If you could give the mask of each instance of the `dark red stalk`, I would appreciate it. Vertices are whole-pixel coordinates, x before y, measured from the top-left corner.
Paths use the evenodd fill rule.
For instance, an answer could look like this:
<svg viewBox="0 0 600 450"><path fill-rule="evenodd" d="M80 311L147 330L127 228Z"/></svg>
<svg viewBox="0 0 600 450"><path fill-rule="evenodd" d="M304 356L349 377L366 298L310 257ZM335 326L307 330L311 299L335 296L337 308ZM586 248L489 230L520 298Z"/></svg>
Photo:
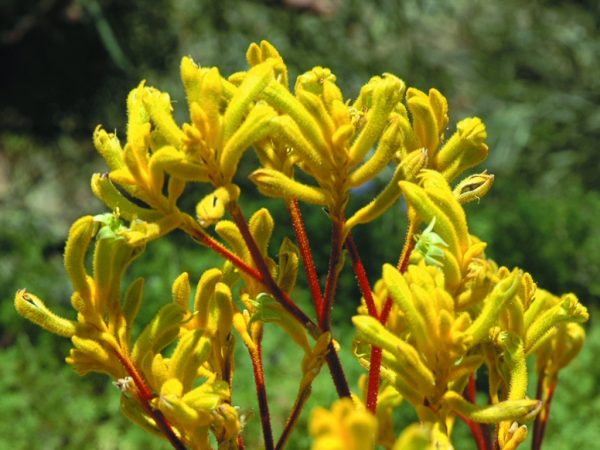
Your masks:
<svg viewBox="0 0 600 450"><path fill-rule="evenodd" d="M412 251L415 247L414 234L414 226L413 222L410 222L406 233L405 240L399 261L397 267L400 273L404 273L407 269Z"/></svg>
<svg viewBox="0 0 600 450"><path fill-rule="evenodd" d="M332 217L332 231L330 256L328 266L328 273L324 296L321 308L318 312L318 319L321 330L325 331L329 331L331 327L331 315L340 272L339 267L343 244L342 237L343 222L344 222L343 216L336 218Z"/></svg>
<svg viewBox="0 0 600 450"><path fill-rule="evenodd" d="M277 284L271 275L263 256L260 251L251 233L246 220L238 204L230 205L229 211L239 229L246 244L259 271L262 275L263 283L284 308L306 327L313 337L317 337L322 331L328 331L330 328L324 329L319 327L309 318L293 303L289 297ZM350 397L350 391L338 356L333 346L330 342L326 359L337 391L340 397Z"/></svg>
<svg viewBox="0 0 600 450"><path fill-rule="evenodd" d="M371 413L376 414L379 389L382 357L382 350L380 347L372 346L371 350L369 372L366 407Z"/></svg>
<svg viewBox="0 0 600 450"><path fill-rule="evenodd" d="M377 313L371 290L366 273L356 246L351 235L349 233L346 242L346 247L352 260L353 267L358 280L359 286L364 297L369 315L378 318L384 326L387 321L392 305L392 300L388 296L380 314ZM382 349L373 346L371 350L369 372L369 376L366 405L368 410L375 414L376 410L380 380L380 375L382 355ZM414 247L413 233L414 227L410 222L407 232L402 252L398 265L398 270L402 273L406 271L411 253Z"/></svg>
<svg viewBox="0 0 600 450"><path fill-rule="evenodd" d="M346 248L348 251L359 286L367 307L368 313L370 316L378 318L379 317L373 297L371 289L364 266L352 235L349 232L345 242Z"/></svg>
<svg viewBox="0 0 600 450"><path fill-rule="evenodd" d="M289 416L285 426L279 439L275 447L275 450L281 450L285 447L290 436L300 416L300 414L306 402L310 396L311 390L309 385L299 396Z"/></svg>
<svg viewBox="0 0 600 450"><path fill-rule="evenodd" d="M154 399L155 395L133 363L117 349L113 348L112 350L121 363L125 370L132 379L136 387L139 401L144 409L154 420L157 426L176 450L187 450L184 445L177 436L161 411L152 407L150 402Z"/></svg>
<svg viewBox="0 0 600 450"><path fill-rule="evenodd" d="M314 306L316 311L320 311L323 307L323 300L310 245L298 203L296 199L292 198L288 203L288 209L291 217L296 239L301 255Z"/></svg>
<svg viewBox="0 0 600 450"><path fill-rule="evenodd" d="M366 272L355 243L351 234L349 233L346 239L345 244L351 259L353 268L358 281L359 286L367 307L368 313L371 317L379 318L373 297L372 292ZM380 379L380 371L381 365L382 349L372 345L371 352L369 374L366 404L367 409L375 415L377 404Z"/></svg>
<svg viewBox="0 0 600 450"><path fill-rule="evenodd" d="M232 216L237 223L241 216L241 221L238 226L257 266L258 270L250 266L229 250L217 241L204 232L193 226L184 226L186 231L196 240L212 249L216 252L230 261L238 268L267 287L275 299L279 301L283 308L295 318L306 328L310 335L316 339L320 334L317 324L299 309L285 292L281 290L273 279L259 250L248 228L248 226L238 206L236 204L236 211L237 220L232 211ZM246 224L240 227L240 223Z"/></svg>
<svg viewBox="0 0 600 450"><path fill-rule="evenodd" d="M483 434L482 430L479 426L479 424L474 422L470 419L462 415L458 414L458 416L469 428L475 440L478 450L488 450L488 446L484 435Z"/></svg>
<svg viewBox="0 0 600 450"><path fill-rule="evenodd" d="M249 349L253 368L261 421L265 448L267 450L273 450L274 448L273 438L271 426L269 409L262 360L262 349L259 341L255 349Z"/></svg>
<svg viewBox="0 0 600 450"><path fill-rule="evenodd" d="M549 419L551 404L557 384L557 378L554 378L548 386L544 400L544 406L536 418L534 424L532 446L532 450L541 450L546 427ZM543 376L538 379L537 398L542 398L542 395L544 380Z"/></svg>
<svg viewBox="0 0 600 450"><path fill-rule="evenodd" d="M389 317L389 316L391 309L393 303L391 298L389 297L388 297L382 309L380 316L380 322L384 325L385 325Z"/></svg>
<svg viewBox="0 0 600 450"><path fill-rule="evenodd" d="M326 360L339 398L350 398L351 394L347 380L337 352L332 341L328 346L328 351L326 356Z"/></svg>

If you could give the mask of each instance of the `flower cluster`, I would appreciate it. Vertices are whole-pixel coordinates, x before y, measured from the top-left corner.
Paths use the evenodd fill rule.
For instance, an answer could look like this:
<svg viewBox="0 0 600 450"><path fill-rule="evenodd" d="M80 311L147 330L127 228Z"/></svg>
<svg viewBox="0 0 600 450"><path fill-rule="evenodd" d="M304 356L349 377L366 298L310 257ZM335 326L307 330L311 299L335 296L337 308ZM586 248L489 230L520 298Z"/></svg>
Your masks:
<svg viewBox="0 0 600 450"><path fill-rule="evenodd" d="M286 64L273 46L265 41L248 47L248 70L224 78L217 67L204 68L184 56L180 66L190 119L181 125L175 120L169 95L141 82L127 97L128 118L125 141L99 127L94 131L93 143L108 165L108 172L92 176L91 189L111 212L78 219L71 227L65 250L65 267L73 287L71 303L78 316L73 320L57 316L35 295L21 289L14 298L18 313L49 331L72 340L73 347L66 361L79 373L100 372L109 375L120 391L122 411L138 425L167 439L176 449L243 448L243 422L232 391L235 336L239 336L251 359L265 448L284 448L323 365L327 365L341 400L329 410L316 409L309 427L317 448L450 448L454 421L459 417L469 424L480 449L515 449L529 433L525 424L537 416L534 440L540 445L559 371L578 353L586 336L580 324L589 318L586 310L571 293L559 298L537 287L528 272L499 266L485 256L485 242L470 234L463 204L484 197L495 179L485 171L457 179L487 158L486 129L479 117L463 119L448 139L448 100L437 90L422 92L389 73L369 79L355 99L345 99L331 70L318 66L299 76L290 91ZM227 260L201 274L194 294L187 272L174 279L170 300L139 333L136 318L144 303L144 281L141 277L124 286L126 270L151 242L178 230ZM271 430L261 347L267 323L280 327L302 352L297 396L277 444ZM385 214L402 196L407 204L409 227L398 265L384 264L381 279L371 289L351 231ZM338 356L339 343L333 340L330 321L346 247L364 297L353 323L358 333L352 350L369 375L362 384L363 398L352 394ZM295 240L286 238L272 258L269 245L275 222L267 209L259 209L247 222L240 207L242 193L236 178L242 156L253 148L260 164L249 177L263 195L282 199L289 211ZM332 238L325 286L321 288L298 202L325 207L331 222ZM393 174L385 187L362 207L349 212L351 191L381 175L391 166ZM402 400L413 405L421 422L396 435L391 415ZM299 267L304 266L315 314L303 311L293 299ZM540 399L527 398L527 360L536 356ZM475 404L474 377L487 367L489 405ZM205 193L190 213L179 202L191 184L199 184ZM496 432L485 429L486 424L497 424Z"/></svg>

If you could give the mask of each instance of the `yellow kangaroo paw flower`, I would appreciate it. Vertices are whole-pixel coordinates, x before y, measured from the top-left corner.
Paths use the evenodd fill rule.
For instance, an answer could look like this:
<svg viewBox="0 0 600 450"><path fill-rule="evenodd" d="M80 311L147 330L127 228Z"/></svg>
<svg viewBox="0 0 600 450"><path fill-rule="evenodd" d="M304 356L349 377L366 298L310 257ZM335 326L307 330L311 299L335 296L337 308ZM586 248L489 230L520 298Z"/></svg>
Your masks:
<svg viewBox="0 0 600 450"><path fill-rule="evenodd" d="M419 387L425 390L425 392L431 392L435 384L435 378L423 361L419 353L414 347L402 340L386 329L376 318L369 316L353 316L352 321L360 336L372 345L376 346L388 351L394 357L389 362L397 361L395 369L405 368L408 373L414 373Z"/></svg>
<svg viewBox="0 0 600 450"><path fill-rule="evenodd" d="M142 96L142 100L149 114L151 120L158 129L161 134L169 144L177 148L181 148L181 142L184 135L182 130L176 123L172 114L173 109L171 105L171 101L170 96L166 93L161 92L153 88L144 88Z"/></svg>
<svg viewBox="0 0 600 450"><path fill-rule="evenodd" d="M225 215L227 205L231 202L235 202L239 196L240 190L238 186L234 184L230 184L219 187L210 194L204 197L196 206L196 213L199 224L203 227L207 227L216 223Z"/></svg>
<svg viewBox="0 0 600 450"><path fill-rule="evenodd" d="M542 405L540 400L531 400L527 399L517 400L507 400L488 406L479 406L469 402L456 392L452 391L448 391L444 396L443 400L451 409L464 416L478 423L496 423L507 420L529 420L538 413Z"/></svg>
<svg viewBox="0 0 600 450"><path fill-rule="evenodd" d="M14 301L17 312L22 316L34 323L50 332L60 336L69 338L75 335L77 323L73 321L63 318L55 314L47 308L41 299L23 289L16 292Z"/></svg>
<svg viewBox="0 0 600 450"><path fill-rule="evenodd" d="M278 171L270 169L258 169L251 174L250 178L257 186L260 192L269 197L282 198L290 198L294 197L301 201L312 204L321 205L323 206L328 204L330 197L323 189L301 183L290 178Z"/></svg>
<svg viewBox="0 0 600 450"><path fill-rule="evenodd" d="M125 416L144 430L149 432L157 436L164 436L160 430L156 425L155 421L143 410L138 401L125 395L121 395L120 402L120 407Z"/></svg>
<svg viewBox="0 0 600 450"><path fill-rule="evenodd" d="M189 304L191 292L191 287L189 281L189 276L187 272L184 272L178 276L173 283L171 291L172 293L173 302L181 305L183 309L187 312L189 309Z"/></svg>
<svg viewBox="0 0 600 450"><path fill-rule="evenodd" d="M134 280L128 287L125 293L122 307L122 311L126 326L126 341L128 345L130 341L134 323L139 311L143 299L144 285L144 279L140 277Z"/></svg>
<svg viewBox="0 0 600 450"><path fill-rule="evenodd" d="M295 285L299 267L299 251L295 244L287 238L284 238L279 250L279 254L277 276L277 285L285 292L290 293L293 289Z"/></svg>
<svg viewBox="0 0 600 450"><path fill-rule="evenodd" d="M582 323L589 319L589 314L586 307L582 305L574 294L566 294L561 298L560 303L550 308L537 317L526 331L525 338L525 352L529 355L535 348L536 344L552 327L561 322L569 321Z"/></svg>
<svg viewBox="0 0 600 450"><path fill-rule="evenodd" d="M182 398L186 403L196 409L211 412L216 408L220 402L229 398L230 396L230 391L229 386L226 382L219 380L213 375L208 377L207 381L184 394Z"/></svg>
<svg viewBox="0 0 600 450"><path fill-rule="evenodd" d="M244 240L237 226L234 222L226 220L220 220L215 227L215 232L233 249L234 253L242 258L245 262L251 263L252 261Z"/></svg>
<svg viewBox="0 0 600 450"><path fill-rule="evenodd" d="M125 197L112 183L106 174L93 174L91 182L92 192L109 208L114 211L118 210L120 216L130 221L137 218L147 221L153 221L158 219L161 215L157 211L150 209L141 207L135 204Z"/></svg>
<svg viewBox="0 0 600 450"><path fill-rule="evenodd" d="M463 120L457 124L457 131L446 143L440 150L437 157L436 167L444 176L450 182L464 171L477 165L487 158L488 152L488 147L484 142L487 137L485 126L479 118L474 117Z"/></svg>
<svg viewBox="0 0 600 450"><path fill-rule="evenodd" d="M178 151L174 146L163 146L160 149L153 153L149 160L148 166L150 177L150 184L153 192L158 196L162 195L164 180L164 173L169 170L171 166L176 166L184 161L185 157L185 153Z"/></svg>
<svg viewBox="0 0 600 450"><path fill-rule="evenodd" d="M428 98L437 123L437 128L440 134L440 141L442 140L444 131L445 131L448 125L449 120L448 113L448 103L446 99L437 89L433 88L429 90L429 94Z"/></svg>
<svg viewBox="0 0 600 450"><path fill-rule="evenodd" d="M149 125L150 116L142 100L145 87L145 81L141 81L138 87L129 92L127 99L127 113L128 117L127 130L127 141L133 143L137 146L144 146L148 132L147 125Z"/></svg>
<svg viewBox="0 0 600 450"><path fill-rule="evenodd" d="M198 329L189 332L179 339L178 343L169 361L169 369L168 374L169 378L177 379L181 384L184 392L189 391L192 387L196 377L198 367L204 363L210 355L211 349L211 340L203 335L203 330Z"/></svg>
<svg viewBox="0 0 600 450"><path fill-rule="evenodd" d="M303 89L296 92L296 94L298 99L306 109L314 118L316 122L319 126L322 134L327 138L332 136L335 130L335 125L321 98L317 95Z"/></svg>
<svg viewBox="0 0 600 450"><path fill-rule="evenodd" d="M214 293L216 285L222 279L223 273L217 268L207 270L203 273L198 282L194 299L194 311L198 328L203 329L207 328L209 320L209 310L211 299Z"/></svg>
<svg viewBox="0 0 600 450"><path fill-rule="evenodd" d="M155 240L169 233L178 227L183 219L182 215L178 212L174 212L153 222L146 222L142 220L137 220L132 221L129 229L125 229L120 233L131 247L141 247L150 241Z"/></svg>
<svg viewBox="0 0 600 450"><path fill-rule="evenodd" d="M428 158L425 151L418 150L409 154L399 165L396 169L390 181L384 189L371 201L352 215L344 224L344 231L346 235L353 227L359 224L367 223L376 219L384 213L397 201L401 194L401 190L398 183L402 180L410 180L414 179L419 171L426 166Z"/></svg>
<svg viewBox="0 0 600 450"><path fill-rule="evenodd" d="M292 152L297 153L299 158L309 166L316 174L323 175L330 165L329 161L323 158L323 154L319 153L313 145L307 139L300 129L296 122L291 117L287 116L279 116L273 119L271 123L275 133L280 136L286 143L290 145Z"/></svg>
<svg viewBox="0 0 600 450"><path fill-rule="evenodd" d="M465 332L473 337L472 345L476 345L488 336L490 329L496 321L504 305L507 301L511 301L516 294L522 277L521 270L515 269L508 278L501 281L496 285L491 293L485 298L483 308L480 314Z"/></svg>
<svg viewBox="0 0 600 450"><path fill-rule="evenodd" d="M409 205L413 207L423 222L430 223L435 217L436 221L436 230L439 235L448 245L451 252L458 258L460 257L459 263L462 262L462 253L457 232L455 225L440 207L438 203L434 202L423 188L413 183L405 181L400 181L399 185L406 198Z"/></svg>
<svg viewBox="0 0 600 450"><path fill-rule="evenodd" d="M406 93L406 100L413 119L413 128L421 145L429 150L431 159L435 161L440 140L439 140L441 131L438 127L436 116L430 104L429 98L426 94L419 90L414 88L409 88Z"/></svg>
<svg viewBox="0 0 600 450"><path fill-rule="evenodd" d="M231 100L225 112L223 119L223 138L226 143L240 127L240 126L250 104L257 99L258 95L261 93L273 78L273 67L275 63L273 60L269 60L254 67L248 71L242 83Z"/></svg>
<svg viewBox="0 0 600 450"><path fill-rule="evenodd" d="M107 133L99 124L94 131L93 138L94 146L104 159L111 170L117 170L125 167L125 164L123 160L122 149L118 138L112 133Z"/></svg>
<svg viewBox="0 0 600 450"><path fill-rule="evenodd" d="M70 229L65 249L64 262L65 267L75 291L79 292L82 298L90 303L92 299L91 280L85 268L85 257L95 228L93 216L84 216L75 221Z"/></svg>
<svg viewBox="0 0 600 450"><path fill-rule="evenodd" d="M219 159L219 166L225 180L230 181L235 173L240 159L244 151L256 142L264 138L271 129L270 123L277 115L274 109L267 105L263 104L259 104L252 109L244 121L228 138Z"/></svg>
<svg viewBox="0 0 600 450"><path fill-rule="evenodd" d="M262 92L262 97L272 106L277 110L290 116L298 126L302 133L316 151L317 155L327 155L329 148L321 131L319 124L315 119L295 96L291 94L287 88L278 83L272 83Z"/></svg>
<svg viewBox="0 0 600 450"><path fill-rule="evenodd" d="M402 135L398 123L394 121L387 127L380 138L378 146L372 157L368 159L365 163L352 172L348 182L350 186L355 187L362 185L373 178L388 165L396 151L400 148L402 140Z"/></svg>
<svg viewBox="0 0 600 450"><path fill-rule="evenodd" d="M231 290L227 284L220 282L218 282L215 287L213 301L211 304L210 318L209 323L215 327L214 333L217 335L221 344L225 343L227 337L231 331L233 320L233 303Z"/></svg>
<svg viewBox="0 0 600 450"><path fill-rule="evenodd" d="M494 180L494 175L488 173L485 171L479 174L471 175L460 182L453 190L453 194L460 204L464 204L476 200L478 201L486 195L492 187Z"/></svg>
<svg viewBox="0 0 600 450"><path fill-rule="evenodd" d="M246 57L249 65L254 66L259 64L265 61L269 58L271 58L277 62L274 68L275 76L277 82L286 87L288 86L288 75L287 68L282 58L276 48L266 40L262 40L259 47L256 43L252 43L247 50Z"/></svg>
<svg viewBox="0 0 600 450"><path fill-rule="evenodd" d="M410 289L405 279L394 266L386 263L383 267L383 279L390 295L392 299L399 307L405 315L412 335L416 341L418 346L422 348L427 348L430 338L427 334L425 323L423 318L417 309Z"/></svg>
<svg viewBox="0 0 600 450"><path fill-rule="evenodd" d="M403 81L391 75L387 74L382 78L378 78L373 88L372 97L372 102L366 117L366 124L353 144L349 151L350 159L351 164L358 164L364 157L369 150L375 143L388 123L390 114L401 100L404 94L406 87Z"/></svg>
<svg viewBox="0 0 600 450"><path fill-rule="evenodd" d="M250 219L249 223L249 227L254 238L261 253L266 256L267 255L268 245L271 238L274 227L274 221L269 211L265 208L261 208L255 212Z"/></svg>
<svg viewBox="0 0 600 450"><path fill-rule="evenodd" d="M454 226L460 246L461 252L457 255L457 260L462 261L462 254L467 250L469 242L469 235L465 212L454 196L448 183L439 172L431 170L423 170L420 175L422 179L423 187L428 195L450 220Z"/></svg>
<svg viewBox="0 0 600 450"><path fill-rule="evenodd" d="M180 75L186 95L187 101L190 106L195 102L200 103L201 82L205 72L208 69L202 69L194 62L192 58L186 56L181 59L180 66Z"/></svg>
<svg viewBox="0 0 600 450"><path fill-rule="evenodd" d="M173 303L169 303L161 308L157 314L153 319L144 329L137 339L132 352L132 358L135 364L144 368L144 362L152 363L148 360L148 356L152 356L157 353L169 344L178 336L180 324L184 316L185 312L179 304Z"/></svg>

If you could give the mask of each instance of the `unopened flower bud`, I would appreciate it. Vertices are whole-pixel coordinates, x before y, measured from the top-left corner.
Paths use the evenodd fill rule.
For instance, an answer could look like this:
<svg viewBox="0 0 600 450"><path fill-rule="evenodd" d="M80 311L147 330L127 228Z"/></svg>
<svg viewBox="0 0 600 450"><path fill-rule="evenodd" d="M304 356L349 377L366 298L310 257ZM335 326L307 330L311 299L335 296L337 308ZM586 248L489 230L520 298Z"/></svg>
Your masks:
<svg viewBox="0 0 600 450"><path fill-rule="evenodd" d="M453 191L454 195L461 204L465 204L474 200L479 200L484 196L485 196L492 186L494 181L494 175L484 171L483 173L471 175L460 182Z"/></svg>

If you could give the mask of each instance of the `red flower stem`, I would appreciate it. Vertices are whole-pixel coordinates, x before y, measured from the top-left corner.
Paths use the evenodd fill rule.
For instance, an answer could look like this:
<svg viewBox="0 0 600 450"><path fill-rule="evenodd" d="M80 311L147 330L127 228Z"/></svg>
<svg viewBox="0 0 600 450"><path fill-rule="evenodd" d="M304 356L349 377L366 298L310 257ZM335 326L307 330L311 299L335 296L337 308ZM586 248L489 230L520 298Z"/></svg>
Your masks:
<svg viewBox="0 0 600 450"><path fill-rule="evenodd" d="M472 403L476 403L476 389L475 378L474 374L471 374L469 378L467 386L465 390L464 395L465 399L466 399Z"/></svg>
<svg viewBox="0 0 600 450"><path fill-rule="evenodd" d="M332 232L330 256L328 266L328 273L324 296L321 308L318 312L318 319L321 330L325 331L329 331L331 327L331 315L339 278L340 268L338 267L340 262L343 244L342 238L343 220L343 215L338 218L332 216Z"/></svg>
<svg viewBox="0 0 600 450"><path fill-rule="evenodd" d="M289 297L277 284L273 278L259 249L251 233L246 220L238 204L234 204L229 206L229 211L241 234L259 271L262 275L263 283L286 310L292 314L299 322L305 326L310 334L315 338L319 336L322 331L329 331L318 326L309 318L293 303ZM340 397L350 397L350 390L342 368L341 363L332 342L330 342L326 358L337 392Z"/></svg>
<svg viewBox="0 0 600 450"><path fill-rule="evenodd" d="M273 438L271 426L269 409L262 360L262 347L259 339L259 341L256 348L249 348L248 347L252 363L259 407L265 450L273 450L274 448Z"/></svg>
<svg viewBox="0 0 600 450"><path fill-rule="evenodd" d="M350 232L348 234L345 242L345 246L351 259L352 264L359 286L367 307L368 313L371 317L379 318L376 307L367 275L354 240Z"/></svg>
<svg viewBox="0 0 600 450"><path fill-rule="evenodd" d="M282 450L284 449L291 434L294 429L299 418L302 410L311 393L311 388L309 384L300 394L297 399L294 405L290 414L280 437L275 447L275 450Z"/></svg>
<svg viewBox="0 0 600 450"><path fill-rule="evenodd" d="M484 429L482 424L477 423L466 417L460 415L460 417L469 428L477 445L478 450L488 450L490 447L484 433ZM465 399L472 403L476 403L476 387L474 374L471 374L463 395Z"/></svg>
<svg viewBox="0 0 600 450"><path fill-rule="evenodd" d="M543 407L535 419L533 429L533 435L531 449L534 450L539 450L541 444L539 435L541 427L541 417L545 408ZM543 374L538 375L538 379L536 391L536 398L541 400L543 396L544 384L544 380L545 378Z"/></svg>
<svg viewBox="0 0 600 450"><path fill-rule="evenodd" d="M316 311L320 311L323 306L323 299L314 262L310 245L297 199L292 198L287 204L291 218L296 238L303 262L314 306Z"/></svg>
<svg viewBox="0 0 600 450"><path fill-rule="evenodd" d="M240 433L237 437L237 442L238 450L244 450L244 444L242 434Z"/></svg>
<svg viewBox="0 0 600 450"><path fill-rule="evenodd" d="M391 298L389 297L388 297L383 307L382 311L380 315L380 322L384 325L386 324L388 317L389 319L389 315L393 303Z"/></svg>
<svg viewBox="0 0 600 450"><path fill-rule="evenodd" d="M348 249L359 284L362 293L366 303L369 314L374 317L378 317L380 321L384 326L387 321L392 305L392 299L388 296L379 316L377 313L366 273L359 254L351 234L349 234L346 240L346 248ZM376 412L378 392L380 381L380 375L382 355L382 350L377 347L372 347L370 359L368 388L367 391L367 409L373 413ZM414 248L414 241L413 237L414 229L412 222L410 221L402 251L398 265L398 270L402 273L406 271L411 252Z"/></svg>
<svg viewBox="0 0 600 450"><path fill-rule="evenodd" d="M474 422L470 419L462 415L458 414L458 416L469 428L476 442L478 450L488 450L488 446L484 435L483 434L482 430L479 426L479 424Z"/></svg>
<svg viewBox="0 0 600 450"><path fill-rule="evenodd" d="M377 405L380 381L380 377L382 357L382 350L380 347L372 346L371 350L367 394L366 404L367 410L374 414L376 414Z"/></svg>
<svg viewBox="0 0 600 450"><path fill-rule="evenodd" d="M405 240L399 261L397 267L400 273L404 273L407 269L412 251L415 247L414 234L414 223L411 221L409 224L405 238Z"/></svg>
<svg viewBox="0 0 600 450"><path fill-rule="evenodd" d="M331 331L331 316L340 270L339 266L343 244L342 238L343 220L343 216L340 218L332 218L332 230L331 249L326 286L323 301L321 305L321 309L317 312L321 331ZM328 347L327 360L331 375L335 385L339 397L342 398L346 397L351 398L351 393L341 363L332 342L330 342Z"/></svg>
<svg viewBox="0 0 600 450"><path fill-rule="evenodd" d="M544 406L536 418L534 424L534 428L532 444L532 450L540 450L542 447L542 443L549 418L551 405L557 384L558 378L554 377L547 388L545 393ZM543 376L538 380L537 398L541 398L543 389L544 379Z"/></svg>
<svg viewBox="0 0 600 450"><path fill-rule="evenodd" d="M312 337L316 339L320 333L317 324L299 309L285 292L282 291L273 279L259 250L248 228L248 226L238 206L236 206L237 220L232 212L236 224L241 219L238 225L245 241L259 270L257 270L249 265L232 252L210 236L200 228L192 223L183 223L183 229L197 241L207 246L228 260L240 270L244 272L265 286L281 304L283 308L295 318L300 324L304 326ZM259 263L256 262L256 258L258 258ZM243 222L244 226L240 225Z"/></svg>
<svg viewBox="0 0 600 450"><path fill-rule="evenodd" d="M351 394L347 380L337 352L332 341L328 344L328 351L326 357L331 376L333 380L339 398L351 398Z"/></svg>
<svg viewBox="0 0 600 450"><path fill-rule="evenodd" d="M136 387L139 401L144 409L154 420L157 426L176 450L188 450L180 440L161 411L152 407L150 403L155 397L155 395L133 363L116 348L112 348L113 352L119 360L125 370L132 379Z"/></svg>
<svg viewBox="0 0 600 450"><path fill-rule="evenodd" d="M376 318L379 318L369 282L366 272L356 245L351 234L348 233L345 244L351 259L353 268L362 294L366 304L369 315ZM375 415L377 404L380 379L380 373L382 354L382 349L372 345L371 352L368 383L366 405L367 409Z"/></svg>

